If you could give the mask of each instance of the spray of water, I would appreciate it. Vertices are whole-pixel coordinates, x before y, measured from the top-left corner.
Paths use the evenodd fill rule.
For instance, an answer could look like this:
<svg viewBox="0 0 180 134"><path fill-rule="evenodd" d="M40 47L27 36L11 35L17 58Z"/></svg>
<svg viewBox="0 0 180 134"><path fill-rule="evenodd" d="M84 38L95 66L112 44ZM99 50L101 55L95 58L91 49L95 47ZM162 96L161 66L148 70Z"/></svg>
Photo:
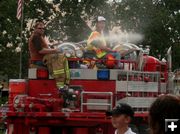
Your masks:
<svg viewBox="0 0 180 134"><path fill-rule="evenodd" d="M141 42L143 39L144 38L143 35L142 35L138 33L128 32L124 32L112 33L112 32L107 36L105 37L107 40L113 43L114 42L125 43L129 42L127 43L134 43L135 44Z"/></svg>

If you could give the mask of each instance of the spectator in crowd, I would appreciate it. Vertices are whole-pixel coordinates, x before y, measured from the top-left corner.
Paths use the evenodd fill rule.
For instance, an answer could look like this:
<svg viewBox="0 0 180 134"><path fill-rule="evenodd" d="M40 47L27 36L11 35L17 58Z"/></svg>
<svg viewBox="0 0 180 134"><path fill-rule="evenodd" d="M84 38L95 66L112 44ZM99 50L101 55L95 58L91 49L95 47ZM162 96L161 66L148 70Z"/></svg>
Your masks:
<svg viewBox="0 0 180 134"><path fill-rule="evenodd" d="M171 129L169 129L166 131L165 132L165 127L167 127L167 123L165 123L165 119L180 119L180 97L172 95L162 95L158 97L151 106L149 112L149 122L151 134L172 134ZM173 134L179 134L178 132L179 130L178 126L177 128L174 128L174 130ZM179 122L177 122L177 123L180 128L179 123Z"/></svg>
<svg viewBox="0 0 180 134"><path fill-rule="evenodd" d="M133 111L132 107L127 104L123 103L119 103L112 111L108 112L107 113L108 116L112 116L112 124L115 129L116 127L115 134L136 134L133 132L132 131L130 127L129 129L129 125L134 115L134 111Z"/></svg>

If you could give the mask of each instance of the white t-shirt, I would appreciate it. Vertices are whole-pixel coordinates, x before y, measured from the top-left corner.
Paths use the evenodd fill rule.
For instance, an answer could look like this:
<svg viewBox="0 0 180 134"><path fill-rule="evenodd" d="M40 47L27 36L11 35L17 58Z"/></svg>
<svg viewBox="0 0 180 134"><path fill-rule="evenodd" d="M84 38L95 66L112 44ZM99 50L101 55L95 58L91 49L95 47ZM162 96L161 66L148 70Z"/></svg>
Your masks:
<svg viewBox="0 0 180 134"><path fill-rule="evenodd" d="M133 132L132 132L131 128L127 128L129 129L123 134L137 134ZM115 134L118 134L118 131L116 129Z"/></svg>

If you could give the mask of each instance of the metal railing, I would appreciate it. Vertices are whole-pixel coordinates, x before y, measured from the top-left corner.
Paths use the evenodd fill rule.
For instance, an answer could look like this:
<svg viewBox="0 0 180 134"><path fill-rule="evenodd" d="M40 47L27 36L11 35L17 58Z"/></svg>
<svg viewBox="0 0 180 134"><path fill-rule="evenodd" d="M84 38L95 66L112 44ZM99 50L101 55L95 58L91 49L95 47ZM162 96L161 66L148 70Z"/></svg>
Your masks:
<svg viewBox="0 0 180 134"><path fill-rule="evenodd" d="M83 91L82 93L81 91L81 112L83 112L83 106L86 106L84 105L89 106L109 106L110 110L112 110L113 102L113 93L111 92L87 92ZM84 100L84 96L85 94L90 95L90 94L93 95L105 95L110 96L110 102L108 103L85 103ZM88 99L90 99L89 97Z"/></svg>

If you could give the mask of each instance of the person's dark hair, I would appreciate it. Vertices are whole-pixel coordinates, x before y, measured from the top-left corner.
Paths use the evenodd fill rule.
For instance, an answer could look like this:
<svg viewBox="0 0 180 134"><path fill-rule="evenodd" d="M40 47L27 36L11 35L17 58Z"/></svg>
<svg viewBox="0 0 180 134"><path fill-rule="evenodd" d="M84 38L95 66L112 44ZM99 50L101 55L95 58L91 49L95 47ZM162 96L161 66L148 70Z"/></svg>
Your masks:
<svg viewBox="0 0 180 134"><path fill-rule="evenodd" d="M124 103L120 103L114 107L112 111L107 111L106 114L108 116L118 115L122 115L123 114L128 116L132 118L134 117L134 111L132 107L128 104Z"/></svg>
<svg viewBox="0 0 180 134"><path fill-rule="evenodd" d="M158 97L151 106L149 112L149 123L151 131L152 134L164 134L165 130L165 119L179 119L180 117L180 98L176 96L172 95L162 95Z"/></svg>
<svg viewBox="0 0 180 134"><path fill-rule="evenodd" d="M37 20L34 26L34 28L37 28L39 24L46 24L41 20Z"/></svg>

